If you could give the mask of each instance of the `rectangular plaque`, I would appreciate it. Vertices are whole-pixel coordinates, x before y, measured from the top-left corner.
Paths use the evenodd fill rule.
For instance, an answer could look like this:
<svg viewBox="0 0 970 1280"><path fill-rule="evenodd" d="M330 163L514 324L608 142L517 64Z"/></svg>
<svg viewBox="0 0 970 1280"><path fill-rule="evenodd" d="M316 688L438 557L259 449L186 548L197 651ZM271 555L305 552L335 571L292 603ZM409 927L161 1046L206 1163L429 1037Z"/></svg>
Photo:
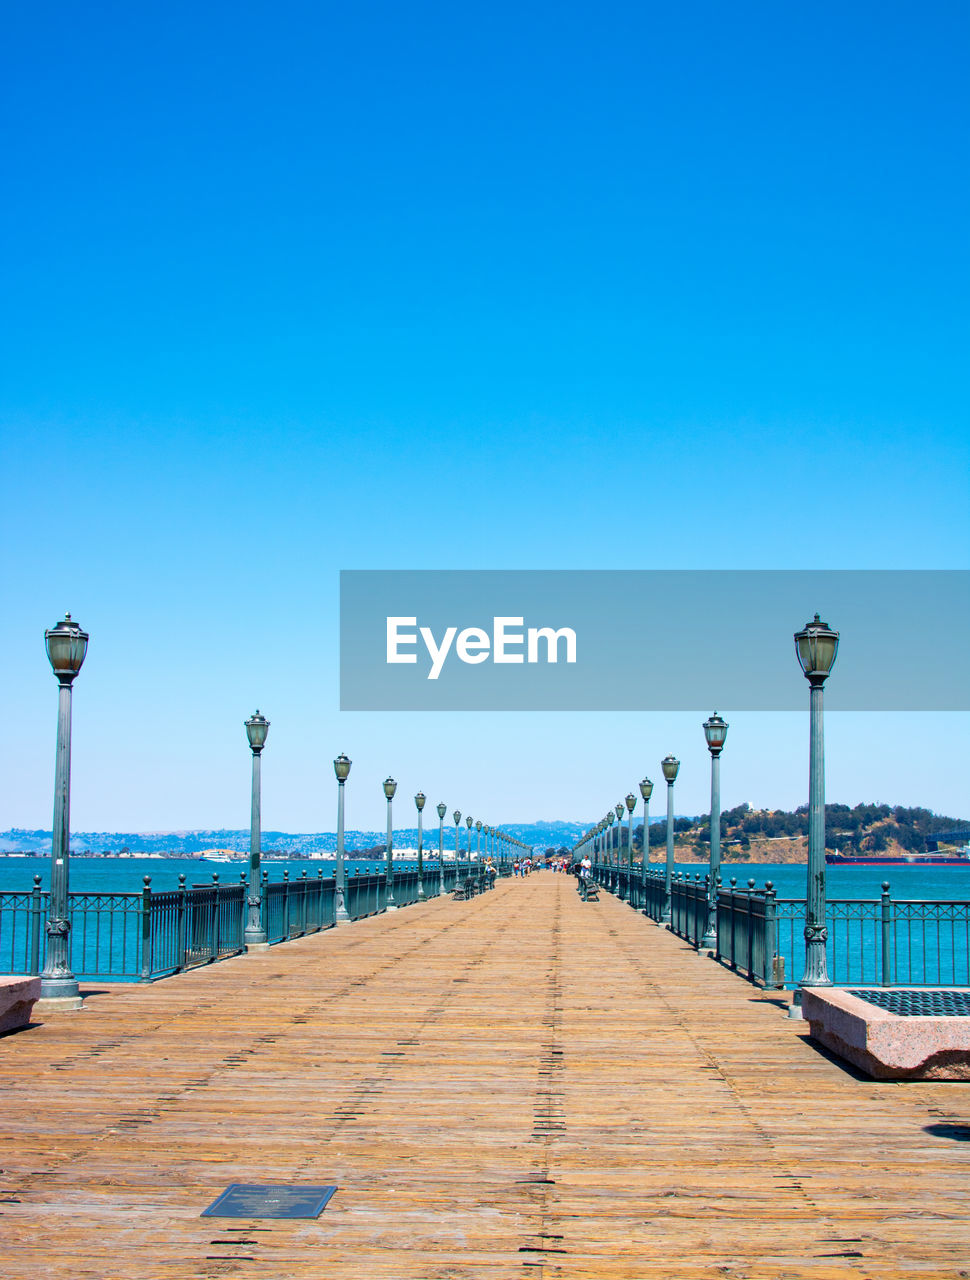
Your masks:
<svg viewBox="0 0 970 1280"><path fill-rule="evenodd" d="M334 1186L307 1186L231 1184L200 1216L239 1218L266 1218L289 1219L318 1217L338 1188Z"/></svg>

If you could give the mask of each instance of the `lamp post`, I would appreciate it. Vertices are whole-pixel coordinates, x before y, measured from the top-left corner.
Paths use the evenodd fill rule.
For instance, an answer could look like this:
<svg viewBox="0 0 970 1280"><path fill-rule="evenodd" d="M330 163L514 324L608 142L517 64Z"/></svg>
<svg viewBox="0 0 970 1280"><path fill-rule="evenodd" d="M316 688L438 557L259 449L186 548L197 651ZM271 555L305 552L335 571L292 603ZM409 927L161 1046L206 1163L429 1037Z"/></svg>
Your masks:
<svg viewBox="0 0 970 1280"><path fill-rule="evenodd" d="M394 880L393 857L392 818L392 802L397 786L396 781L389 776L383 783L383 789L387 802L386 866L387 891L386 906L387 911L397 910L397 905L393 894Z"/></svg>
<svg viewBox="0 0 970 1280"><path fill-rule="evenodd" d="M616 893L619 900L625 901L627 896L620 874L622 859L622 844L623 832L622 819L625 812L625 802L621 801L615 807L616 822L617 826L614 841L614 847L616 886Z"/></svg>
<svg viewBox="0 0 970 1280"><path fill-rule="evenodd" d="M437 805L437 812L439 819L439 895L443 897L446 891L445 886L445 877L443 847L443 825L446 814L446 805L442 802Z"/></svg>
<svg viewBox="0 0 970 1280"><path fill-rule="evenodd" d="M476 845L477 865L476 870L479 886L482 887L482 870L481 847L481 835L483 827L483 823L480 819L475 822L476 830Z"/></svg>
<svg viewBox="0 0 970 1280"><path fill-rule="evenodd" d="M835 662L839 641L839 633L830 629L816 613L813 620L794 636L797 656L804 674L810 685L810 731L809 816L806 914L804 932L806 948L805 969L791 1009L792 1016L801 1017L801 987L830 985L827 969L826 889L823 714L823 686Z"/></svg>
<svg viewBox="0 0 970 1280"><path fill-rule="evenodd" d="M471 877L471 831L474 820L471 816L466 816L466 825L468 830L467 839L467 856L464 880L467 889L467 884Z"/></svg>
<svg viewBox="0 0 970 1280"><path fill-rule="evenodd" d="M644 909L646 908L646 888L647 868L649 853L649 801L652 794L653 784L648 778L644 778L639 784L639 788L644 804L641 868L641 884Z"/></svg>
<svg viewBox="0 0 970 1280"><path fill-rule="evenodd" d="M417 897L418 901L426 901L427 895L424 887L423 876L423 819L422 814L426 801L425 795L419 791L414 798L418 814L417 841L417 850L418 878Z"/></svg>
<svg viewBox="0 0 970 1280"><path fill-rule="evenodd" d="M334 769L338 785L337 840L336 856L335 895L336 906L335 917L337 925L351 923L351 918L346 908L346 878L344 836L344 793L345 783L350 771L352 762L345 754L341 753L334 761Z"/></svg>
<svg viewBox="0 0 970 1280"><path fill-rule="evenodd" d="M673 788L681 764L672 754L668 754L660 763L667 785L666 861L665 866L665 886L662 922L669 924L671 920L671 907L672 879L674 860L674 811Z"/></svg>
<svg viewBox="0 0 970 1280"><path fill-rule="evenodd" d="M729 725L715 712L703 725L707 745L711 755L711 793L710 844L708 890L708 924L702 943L702 947L715 948L717 941L717 899L720 871L720 813L719 762Z"/></svg>
<svg viewBox="0 0 970 1280"><path fill-rule="evenodd" d="M248 741L252 752L251 824L249 882L247 896L247 922L244 934L244 940L247 950L268 950L267 936L262 920L262 885L260 871L261 841L261 755L268 733L269 723L258 710L245 723Z"/></svg>
<svg viewBox="0 0 970 1280"><path fill-rule="evenodd" d="M633 861L632 815L636 804L636 800L634 794L630 793L625 798L628 815L627 844L628 862L629 873L632 877Z"/></svg>
<svg viewBox="0 0 970 1280"><path fill-rule="evenodd" d="M69 907L69 854L71 725L72 684L84 661L89 637L67 612L63 620L45 633L46 650L53 671L59 683L50 892L48 918L46 923L47 945L46 961L41 978L41 1000L58 1000L57 1008L80 1008L81 1002L78 982L70 968L69 955L70 912Z"/></svg>
<svg viewBox="0 0 970 1280"><path fill-rule="evenodd" d="M461 882L460 871L460 846L459 848L461 812L456 809L453 813L453 817L455 824L455 888L457 889Z"/></svg>

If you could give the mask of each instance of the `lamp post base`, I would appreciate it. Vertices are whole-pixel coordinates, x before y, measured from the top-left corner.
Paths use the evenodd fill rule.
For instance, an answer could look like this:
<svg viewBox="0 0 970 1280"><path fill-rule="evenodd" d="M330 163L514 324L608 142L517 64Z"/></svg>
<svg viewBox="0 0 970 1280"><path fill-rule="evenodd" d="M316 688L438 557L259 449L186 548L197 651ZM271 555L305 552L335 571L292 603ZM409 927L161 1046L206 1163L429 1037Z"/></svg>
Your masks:
<svg viewBox="0 0 970 1280"><path fill-rule="evenodd" d="M271 947L268 941L247 941L245 943L245 950L246 954L255 953L260 953L269 951Z"/></svg>
<svg viewBox="0 0 970 1280"><path fill-rule="evenodd" d="M80 1007L80 995L78 981L71 973L65 976L47 976L41 975L40 1001L78 1000L78 1004L74 1007Z"/></svg>
<svg viewBox="0 0 970 1280"><path fill-rule="evenodd" d="M42 997L33 1003L32 1016L41 1015L47 1015L82 1010L84 1007L82 998L80 994L71 996L51 997Z"/></svg>

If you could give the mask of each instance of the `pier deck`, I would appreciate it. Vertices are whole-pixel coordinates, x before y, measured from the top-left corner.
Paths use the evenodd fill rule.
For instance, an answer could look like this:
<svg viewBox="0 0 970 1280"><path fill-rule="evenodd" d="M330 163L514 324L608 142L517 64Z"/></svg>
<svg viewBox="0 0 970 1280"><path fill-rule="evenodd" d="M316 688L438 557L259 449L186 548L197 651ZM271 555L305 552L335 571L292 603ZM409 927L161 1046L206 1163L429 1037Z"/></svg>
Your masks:
<svg viewBox="0 0 970 1280"><path fill-rule="evenodd" d="M0 1039L3 1104L0 1188L0 1272L4 1277L249 1278L447 1280L740 1278L970 1276L970 1083L873 1083L852 1073L808 1043L806 1025L786 1020L776 996L760 992L608 896L583 905L571 878L542 872L465 903L437 900L146 986L104 988L87 996L86 1009ZM340 1190L317 1220L217 1219L198 1216L230 1183L337 1184Z"/></svg>

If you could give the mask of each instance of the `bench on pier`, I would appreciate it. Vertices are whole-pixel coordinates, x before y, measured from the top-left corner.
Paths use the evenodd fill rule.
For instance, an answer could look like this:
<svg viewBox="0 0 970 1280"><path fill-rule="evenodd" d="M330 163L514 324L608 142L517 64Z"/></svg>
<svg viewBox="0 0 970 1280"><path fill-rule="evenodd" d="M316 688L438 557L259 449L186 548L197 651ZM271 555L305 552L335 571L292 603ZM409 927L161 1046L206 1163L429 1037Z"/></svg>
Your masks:
<svg viewBox="0 0 970 1280"><path fill-rule="evenodd" d="M578 878L577 888L580 895L584 901L598 901L599 889L599 885L591 878L585 880Z"/></svg>
<svg viewBox="0 0 970 1280"><path fill-rule="evenodd" d="M40 996L41 982L40 977L14 976L1 976L0 981L0 1033L21 1029L29 1024L32 1008Z"/></svg>

